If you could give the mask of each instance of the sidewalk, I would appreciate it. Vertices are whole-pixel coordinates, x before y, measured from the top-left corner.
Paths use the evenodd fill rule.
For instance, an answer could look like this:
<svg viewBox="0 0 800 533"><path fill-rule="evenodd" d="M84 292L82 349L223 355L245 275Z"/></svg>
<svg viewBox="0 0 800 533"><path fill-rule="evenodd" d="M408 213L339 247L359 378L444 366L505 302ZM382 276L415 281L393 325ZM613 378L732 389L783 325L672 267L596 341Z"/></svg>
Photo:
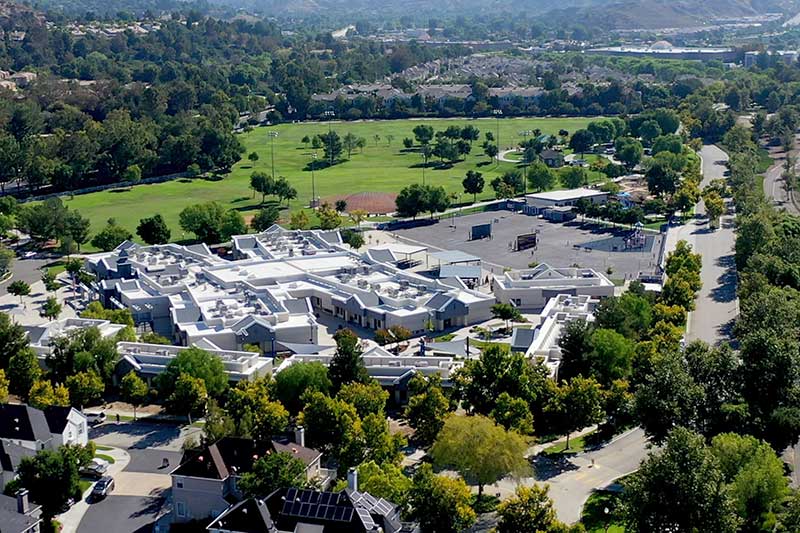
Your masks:
<svg viewBox="0 0 800 533"><path fill-rule="evenodd" d="M79 525L83 517L89 508L88 498L95 483L91 485L82 496L81 500L77 502L66 512L56 517L62 526L61 533L76 533ZM125 450L118 448L114 448L110 450L98 450L99 453L113 457L115 462L109 465L107 475L114 477L125 469L130 461L130 456Z"/></svg>

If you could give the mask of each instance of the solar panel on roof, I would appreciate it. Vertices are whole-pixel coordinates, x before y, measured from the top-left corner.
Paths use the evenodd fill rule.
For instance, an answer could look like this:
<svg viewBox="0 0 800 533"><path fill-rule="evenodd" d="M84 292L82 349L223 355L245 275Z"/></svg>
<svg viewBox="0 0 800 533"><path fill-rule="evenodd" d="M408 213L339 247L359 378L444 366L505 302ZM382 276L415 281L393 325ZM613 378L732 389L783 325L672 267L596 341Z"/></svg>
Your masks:
<svg viewBox="0 0 800 533"><path fill-rule="evenodd" d="M385 516L393 511L393 506L389 502L382 498L380 498L374 507L379 513Z"/></svg>
<svg viewBox="0 0 800 533"><path fill-rule="evenodd" d="M293 503L292 501L287 499L283 504L283 508L282 509L281 514L289 514Z"/></svg>
<svg viewBox="0 0 800 533"><path fill-rule="evenodd" d="M326 510L325 517L328 520L334 520L337 509L335 506L328 505Z"/></svg>
<svg viewBox="0 0 800 533"><path fill-rule="evenodd" d="M354 511L352 508L343 508L344 513L341 519L344 522L349 522L351 521L353 517Z"/></svg>
<svg viewBox="0 0 800 533"><path fill-rule="evenodd" d="M309 516L309 512L312 507L311 504L305 503L301 503L301 507L299 512L299 516L304 517Z"/></svg>
<svg viewBox="0 0 800 533"><path fill-rule="evenodd" d="M297 492L298 492L296 488L291 488L287 490L286 496L286 500L295 499Z"/></svg>
<svg viewBox="0 0 800 533"><path fill-rule="evenodd" d="M341 507L335 507L335 512L333 518L333 520L341 521L345 509Z"/></svg>
<svg viewBox="0 0 800 533"><path fill-rule="evenodd" d="M369 512L365 509L358 509L357 511L360 519L366 528L370 529L375 526L375 524Z"/></svg>
<svg viewBox="0 0 800 533"><path fill-rule="evenodd" d="M316 491L309 491L310 493L310 497L309 502L315 504L319 502L321 498L321 493L320 493Z"/></svg>
<svg viewBox="0 0 800 533"><path fill-rule="evenodd" d="M300 492L300 501L303 502L309 502L311 497L311 495L310 491L305 491L305 490Z"/></svg>
<svg viewBox="0 0 800 533"><path fill-rule="evenodd" d="M316 508L315 518L321 519L325 518L325 515L329 506L327 505L318 505Z"/></svg>
<svg viewBox="0 0 800 533"><path fill-rule="evenodd" d="M302 504L299 502L295 501L292 506L291 513L291 514L295 516L299 516L299 514L300 508Z"/></svg>
<svg viewBox="0 0 800 533"><path fill-rule="evenodd" d="M320 498L319 503L323 505L329 505L331 501L333 494L326 492L320 494Z"/></svg>

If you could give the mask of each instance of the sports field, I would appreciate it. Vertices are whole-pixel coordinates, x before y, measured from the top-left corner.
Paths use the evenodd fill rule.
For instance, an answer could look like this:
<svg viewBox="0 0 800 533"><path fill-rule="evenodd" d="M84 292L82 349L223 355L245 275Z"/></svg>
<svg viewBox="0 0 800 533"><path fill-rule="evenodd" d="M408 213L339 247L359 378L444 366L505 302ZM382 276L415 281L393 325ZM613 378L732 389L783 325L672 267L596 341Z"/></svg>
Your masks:
<svg viewBox="0 0 800 533"><path fill-rule="evenodd" d="M475 142L471 153L450 168L436 169L432 160L425 171L425 183L444 186L448 191L461 194L461 202L471 201L471 195L464 195L461 182L467 170L477 170L483 173L487 185L478 200L494 197L489 183L494 177L514 168L514 164L490 161L479 146L488 130L496 136L499 131L501 149L510 148L522 140L521 131L540 129L543 133L556 134L562 129L572 132L586 126L591 118L462 119L438 119L286 124L257 128L240 136L246 148L243 158L224 179L186 179L77 196L73 199L63 197L66 204L92 219L92 233L100 230L108 218L113 217L133 233L140 218L160 213L171 227L173 240L189 239L193 235L184 235L178 224L178 213L190 204L215 200L228 207L240 210L246 217L257 211L260 198L255 198L249 187L249 176L255 170L272 173L270 130L279 133L274 140L275 176L286 176L298 191L298 198L290 203L290 210L309 205L312 173L307 169L314 150L300 141L304 137L327 132L330 127L342 137L348 133L365 138L367 143L363 151L355 150L349 160L314 172L317 195L323 198L358 192L395 192L412 183L421 183L423 178L422 159L417 152L405 150L402 143L404 137L413 137L412 130L418 124L432 125L437 132L451 125L474 125L481 131L481 140ZM254 150L260 159L253 164L246 156ZM323 150L316 150L320 159L324 158ZM347 158L346 150L341 157Z"/></svg>

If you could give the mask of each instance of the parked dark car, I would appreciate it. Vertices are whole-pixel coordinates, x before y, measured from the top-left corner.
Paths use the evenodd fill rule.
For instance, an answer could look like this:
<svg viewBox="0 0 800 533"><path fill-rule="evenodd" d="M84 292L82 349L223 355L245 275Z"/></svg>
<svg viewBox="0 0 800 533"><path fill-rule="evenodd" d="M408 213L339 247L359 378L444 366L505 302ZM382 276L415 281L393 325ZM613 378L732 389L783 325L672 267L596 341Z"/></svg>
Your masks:
<svg viewBox="0 0 800 533"><path fill-rule="evenodd" d="M104 498L113 491L115 485L114 480L111 476L105 476L98 480L95 484L92 490L91 495L92 499L98 500Z"/></svg>

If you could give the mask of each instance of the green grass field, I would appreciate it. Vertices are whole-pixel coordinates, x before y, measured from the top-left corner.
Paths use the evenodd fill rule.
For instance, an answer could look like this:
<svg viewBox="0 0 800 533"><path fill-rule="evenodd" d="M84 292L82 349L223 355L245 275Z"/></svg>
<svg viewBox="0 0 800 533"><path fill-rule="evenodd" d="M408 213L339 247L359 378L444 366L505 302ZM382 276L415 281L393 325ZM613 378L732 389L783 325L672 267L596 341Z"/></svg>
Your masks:
<svg viewBox="0 0 800 533"><path fill-rule="evenodd" d="M255 169L272 173L269 130L279 134L274 141L275 174L289 179L298 192L298 198L290 203L290 210L308 205L311 195L311 171L305 170L312 159L312 150L301 143L303 137L327 132L329 123L299 123L278 125L270 128L258 128L240 136L247 150L241 162L223 179L184 179L156 184L139 185L134 187L63 198L67 206L77 209L92 221L92 233L99 231L110 216L133 233L140 218L160 213L172 229L172 239L178 241L194 237L183 233L178 224L178 213L190 204L215 200L230 208L238 209L246 216L254 213L258 208L259 201L249 188L249 176ZM495 177L515 167L513 163L489 161L479 146L488 130L497 135L499 124L500 148L511 148L523 139L519 132L539 128L543 133L556 134L561 128L571 132L586 126L590 118L537 118L509 119L498 120L438 119L331 123L330 127L342 137L349 132L368 140L363 152L355 151L350 159L332 167L315 171L317 195L323 199L332 195L360 192L397 192L409 184L422 182L422 160L418 153L405 151L402 142L404 137L413 137L412 128L419 124L429 124L439 131L450 125L475 125L481 132L481 141L474 143L472 151L465 159L446 169L435 169L431 166L425 171L426 183L443 186L450 192L460 193L462 202L471 201L471 195L464 194L461 182L466 172L472 169L482 172L486 181L485 189L478 199L491 199L494 194L488 184ZM252 151L259 153L259 160L252 164L246 157ZM381 138L376 144L375 134ZM389 145L388 136L394 137ZM319 158L325 155L319 150Z"/></svg>

